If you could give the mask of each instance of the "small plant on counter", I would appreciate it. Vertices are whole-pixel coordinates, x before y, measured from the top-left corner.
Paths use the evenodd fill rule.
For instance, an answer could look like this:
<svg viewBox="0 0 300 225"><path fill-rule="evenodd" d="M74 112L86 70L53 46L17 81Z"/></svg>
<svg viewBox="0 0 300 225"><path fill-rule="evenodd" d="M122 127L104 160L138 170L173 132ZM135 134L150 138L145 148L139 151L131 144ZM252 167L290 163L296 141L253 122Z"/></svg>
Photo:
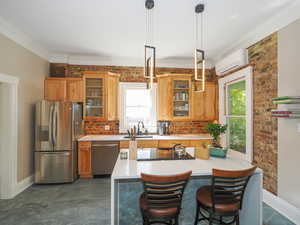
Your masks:
<svg viewBox="0 0 300 225"><path fill-rule="evenodd" d="M218 148L222 148L222 147L219 140L220 135L226 133L227 127L226 123L225 125L224 125L216 123L209 123L205 128L206 131L213 137L212 146L213 147Z"/></svg>

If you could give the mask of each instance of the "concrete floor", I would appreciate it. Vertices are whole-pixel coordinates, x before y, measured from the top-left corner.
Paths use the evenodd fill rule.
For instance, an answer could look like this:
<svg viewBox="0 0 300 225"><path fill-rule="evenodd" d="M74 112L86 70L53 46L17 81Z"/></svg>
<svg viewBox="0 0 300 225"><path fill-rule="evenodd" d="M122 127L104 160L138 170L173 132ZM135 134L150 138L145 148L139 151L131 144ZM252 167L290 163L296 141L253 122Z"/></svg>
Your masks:
<svg viewBox="0 0 300 225"><path fill-rule="evenodd" d="M56 185L34 185L13 199L11 200L0 200L0 224L3 225L110 225L110 179L107 178L103 179L79 180L72 184ZM294 224L267 205L264 204L264 225L292 225Z"/></svg>

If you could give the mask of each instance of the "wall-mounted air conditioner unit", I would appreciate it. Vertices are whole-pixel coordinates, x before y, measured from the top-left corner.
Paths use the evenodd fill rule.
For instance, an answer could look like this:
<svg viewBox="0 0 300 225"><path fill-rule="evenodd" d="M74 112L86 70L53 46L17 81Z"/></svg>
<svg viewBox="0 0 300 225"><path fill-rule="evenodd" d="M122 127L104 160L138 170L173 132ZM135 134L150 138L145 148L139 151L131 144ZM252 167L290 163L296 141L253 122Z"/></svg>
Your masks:
<svg viewBox="0 0 300 225"><path fill-rule="evenodd" d="M248 64L248 51L245 49L241 49L239 50L234 52L218 62L217 62L215 67L216 69L216 74L221 76L231 71L239 68Z"/></svg>

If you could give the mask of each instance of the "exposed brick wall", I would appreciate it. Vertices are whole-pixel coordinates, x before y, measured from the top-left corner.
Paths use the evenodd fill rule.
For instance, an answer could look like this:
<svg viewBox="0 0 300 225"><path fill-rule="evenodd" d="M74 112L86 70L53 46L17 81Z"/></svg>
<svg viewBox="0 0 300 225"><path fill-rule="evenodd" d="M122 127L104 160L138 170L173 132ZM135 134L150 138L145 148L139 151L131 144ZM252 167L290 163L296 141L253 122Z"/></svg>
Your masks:
<svg viewBox="0 0 300 225"><path fill-rule="evenodd" d="M103 71L119 73L121 82L144 82L146 81L143 75L143 67L136 67L114 66L105 66L83 65L74 65L55 63L50 64L50 76L59 77L82 77L84 71ZM85 121L85 134L117 134L119 131L119 121L108 122L90 121ZM171 128L171 133L177 134L198 133L203 133L203 127L208 123L204 121L189 121L185 122L173 122ZM193 73L193 69L177 68L157 68L157 74L172 73ZM208 69L206 72L206 77L207 81L211 82L216 81L216 75L214 69ZM109 131L105 131L104 126L109 124L111 128Z"/></svg>
<svg viewBox="0 0 300 225"><path fill-rule="evenodd" d="M85 134L89 135L98 134L104 134L108 135L115 134L119 134L119 121L85 121L84 124L84 128ZM110 130L105 130L105 125L109 125L110 126Z"/></svg>
<svg viewBox="0 0 300 225"><path fill-rule="evenodd" d="M114 66L105 66L83 65L74 65L55 63L51 63L50 68L50 76L59 77L82 77L84 71L99 71L120 73L120 82L144 82L146 81L143 75L143 67L136 67ZM172 73L193 73L193 69L177 68L157 68L156 70L157 74ZM206 77L207 81L216 81L215 70L213 69L208 69L206 73Z"/></svg>
<svg viewBox="0 0 300 225"><path fill-rule="evenodd" d="M277 42L277 33L274 33L249 48L249 59L254 68L253 73L254 119L253 129L254 139L253 147L254 153L254 164L263 169L264 175L264 188L277 195L277 119L272 117L270 110L277 107L272 102L272 98L277 96L278 71Z"/></svg>
<svg viewBox="0 0 300 225"><path fill-rule="evenodd" d="M210 122L206 121L172 121L170 124L170 133L173 134L192 134L207 133L204 129L204 127Z"/></svg>

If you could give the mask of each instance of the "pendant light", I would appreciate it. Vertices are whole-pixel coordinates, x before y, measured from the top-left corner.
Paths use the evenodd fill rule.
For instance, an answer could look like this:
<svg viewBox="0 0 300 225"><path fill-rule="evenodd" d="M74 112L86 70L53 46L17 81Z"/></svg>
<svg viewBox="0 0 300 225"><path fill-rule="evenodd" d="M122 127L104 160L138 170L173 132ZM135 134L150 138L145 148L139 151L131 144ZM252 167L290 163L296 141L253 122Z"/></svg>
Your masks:
<svg viewBox="0 0 300 225"><path fill-rule="evenodd" d="M151 89L153 85L153 81L156 75L155 73L156 61L156 49L153 45L154 33L153 13L154 9L154 0L146 0L145 2L146 16L146 41L144 47L144 77L147 78L147 89Z"/></svg>
<svg viewBox="0 0 300 225"><path fill-rule="evenodd" d="M204 4L197 4L195 8L195 42L194 61L194 74L195 84L194 91L199 92L204 92L205 90L205 53L203 49L203 13L205 8ZM199 27L198 23L199 19L199 14L201 14L201 45L199 50L198 45L198 38L199 30L198 32ZM200 81L201 83L201 88L197 88L196 81ZM199 73L200 66L202 70L201 74L199 74ZM201 78L199 78L199 75L201 75Z"/></svg>

